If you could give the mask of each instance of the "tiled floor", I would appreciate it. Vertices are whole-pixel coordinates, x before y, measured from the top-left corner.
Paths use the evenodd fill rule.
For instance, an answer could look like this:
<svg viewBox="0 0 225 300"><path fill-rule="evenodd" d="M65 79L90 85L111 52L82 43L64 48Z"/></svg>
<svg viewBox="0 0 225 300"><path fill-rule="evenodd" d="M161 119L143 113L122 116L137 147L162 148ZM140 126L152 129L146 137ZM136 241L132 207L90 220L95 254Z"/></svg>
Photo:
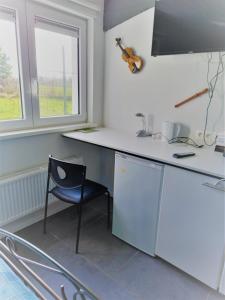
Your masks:
<svg viewBox="0 0 225 300"><path fill-rule="evenodd" d="M42 229L42 223L39 222L17 233L39 247L58 261L63 265L92 290L103 300L213 300L225 300L225 298L194 279L158 258L152 258L114 237L106 227L105 203L104 199L98 199L87 206L84 210L82 228L80 242L80 254L76 255L74 252L76 232L76 224L77 216L74 207L65 210L53 216L48 219L47 234L43 236ZM53 286L56 281L52 278Z"/></svg>

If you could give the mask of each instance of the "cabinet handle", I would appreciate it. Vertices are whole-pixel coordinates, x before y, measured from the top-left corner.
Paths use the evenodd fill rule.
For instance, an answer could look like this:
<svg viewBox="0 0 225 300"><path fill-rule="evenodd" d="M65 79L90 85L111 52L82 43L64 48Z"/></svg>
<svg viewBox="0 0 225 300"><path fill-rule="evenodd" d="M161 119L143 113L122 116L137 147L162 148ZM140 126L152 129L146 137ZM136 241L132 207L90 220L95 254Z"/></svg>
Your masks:
<svg viewBox="0 0 225 300"><path fill-rule="evenodd" d="M222 182L225 182L225 179L220 179L215 185L217 186L218 185Z"/></svg>
<svg viewBox="0 0 225 300"><path fill-rule="evenodd" d="M203 183L203 185L208 187L211 188L224 192L225 192L225 186L220 185L220 183L225 182L225 179L222 179L220 180L214 184L210 183Z"/></svg>

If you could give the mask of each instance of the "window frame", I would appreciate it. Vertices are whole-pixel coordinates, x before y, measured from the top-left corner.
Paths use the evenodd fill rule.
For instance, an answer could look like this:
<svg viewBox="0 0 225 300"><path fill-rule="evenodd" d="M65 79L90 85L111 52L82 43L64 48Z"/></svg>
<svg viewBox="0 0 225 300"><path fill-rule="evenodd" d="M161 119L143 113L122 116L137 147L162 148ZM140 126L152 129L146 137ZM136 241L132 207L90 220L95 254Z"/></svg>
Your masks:
<svg viewBox="0 0 225 300"><path fill-rule="evenodd" d="M20 79L21 89L21 96L24 119L0 121L0 131L9 131L22 129L35 128L81 123L87 121L87 20L59 10L50 7L44 4L36 3L32 1L22 0L0 0L0 7L17 12L16 13L16 29ZM79 32L79 102L79 114L66 116L40 117L39 101L38 96L38 83L36 58L35 39L35 17L48 20L51 22L60 24L74 28L78 28Z"/></svg>
<svg viewBox="0 0 225 300"><path fill-rule="evenodd" d="M21 96L21 102L23 113L23 119L15 120L6 120L0 121L0 131L28 128L33 127L33 123L32 104L30 100L31 98L31 90L30 81L28 52L27 43L27 33L26 18L24 18L24 11L26 10L25 1L9 0L0 0L0 8L4 9L7 12L15 12L16 20L16 26L17 52L18 60L19 76ZM21 41L25 41L25 44L22 48Z"/></svg>
<svg viewBox="0 0 225 300"><path fill-rule="evenodd" d="M27 13L28 35L28 44L30 60L30 70L32 86L33 117L35 127L49 125L70 124L78 122L85 122L87 117L86 108L86 59L87 55L86 44L86 21L82 19L57 10L52 8L47 7L37 3L29 2L28 1L27 6L28 15ZM80 112L78 115L66 116L60 116L41 118L40 115L39 103L38 94L38 87L37 66L36 61L35 38L35 18L45 19L51 22L60 24L73 28L78 28L79 32L79 100L79 104Z"/></svg>

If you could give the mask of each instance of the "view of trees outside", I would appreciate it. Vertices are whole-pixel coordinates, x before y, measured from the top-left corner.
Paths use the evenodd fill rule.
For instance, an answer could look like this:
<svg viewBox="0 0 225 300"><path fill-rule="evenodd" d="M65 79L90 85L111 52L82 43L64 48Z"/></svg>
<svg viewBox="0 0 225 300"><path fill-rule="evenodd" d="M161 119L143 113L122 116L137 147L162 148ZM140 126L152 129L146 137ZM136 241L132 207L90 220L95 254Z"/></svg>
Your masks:
<svg viewBox="0 0 225 300"><path fill-rule="evenodd" d="M0 120L21 119L23 115L22 113L20 95L20 88L19 79L18 64L16 44L15 22L5 19L1 19L0 22L1 33L0 38Z"/></svg>
<svg viewBox="0 0 225 300"><path fill-rule="evenodd" d="M38 88L40 115L42 117L48 117L70 115L76 112L72 107L75 98L77 109L78 111L78 67L76 66L77 48L77 39L68 35L37 28L35 32L38 79ZM15 23L12 21L0 19L1 36L0 37L0 121L5 120L13 120L23 118L22 104L20 88L19 72L16 39ZM75 89L76 95L73 95ZM74 62L75 67L72 66Z"/></svg>
<svg viewBox="0 0 225 300"><path fill-rule="evenodd" d="M9 62L9 57L3 52L1 48L0 49L0 97L3 98L11 99L20 97L19 96L19 92L18 81L17 79L13 77L12 72L12 67Z"/></svg>

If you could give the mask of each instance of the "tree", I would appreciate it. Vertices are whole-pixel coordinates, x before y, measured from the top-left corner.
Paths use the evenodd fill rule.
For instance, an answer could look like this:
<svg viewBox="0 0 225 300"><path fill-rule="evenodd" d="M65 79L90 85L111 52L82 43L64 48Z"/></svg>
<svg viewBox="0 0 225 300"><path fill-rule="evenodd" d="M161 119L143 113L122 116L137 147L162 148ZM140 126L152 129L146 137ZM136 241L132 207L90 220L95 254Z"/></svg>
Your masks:
<svg viewBox="0 0 225 300"><path fill-rule="evenodd" d="M0 47L0 83L1 83L5 80L10 78L12 74L12 67L9 62L9 58L7 56L2 50Z"/></svg>

